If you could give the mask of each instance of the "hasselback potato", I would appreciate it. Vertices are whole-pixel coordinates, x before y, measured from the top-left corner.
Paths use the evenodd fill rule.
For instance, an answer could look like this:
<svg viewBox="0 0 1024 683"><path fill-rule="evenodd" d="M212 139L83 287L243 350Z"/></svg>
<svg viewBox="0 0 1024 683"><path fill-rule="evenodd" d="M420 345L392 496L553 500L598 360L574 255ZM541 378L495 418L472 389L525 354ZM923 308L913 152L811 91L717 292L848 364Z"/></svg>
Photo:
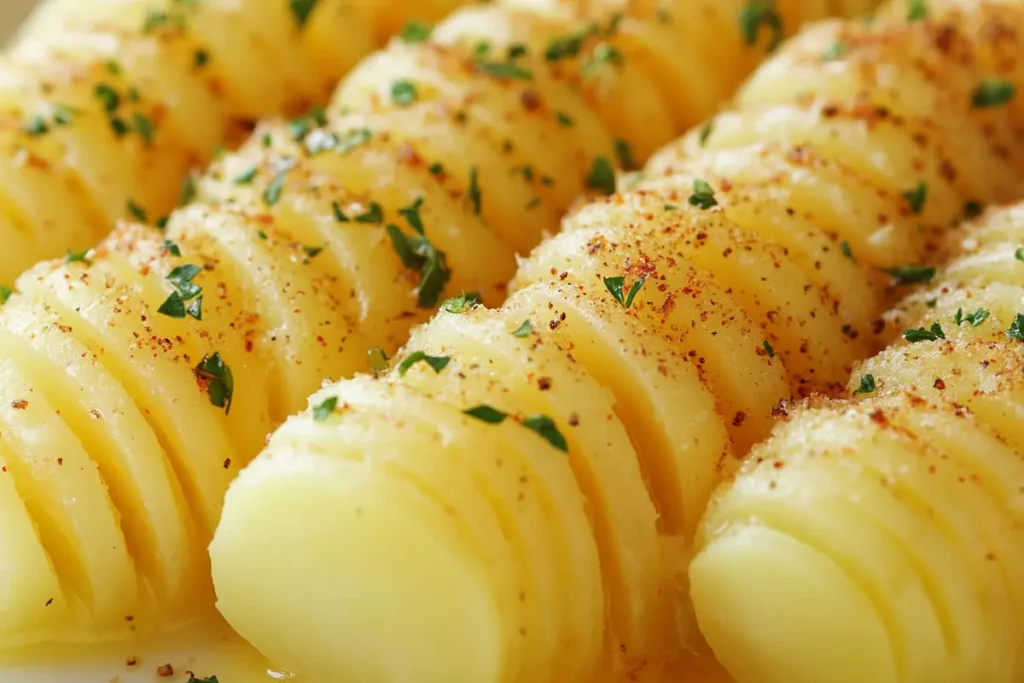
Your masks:
<svg viewBox="0 0 1024 683"><path fill-rule="evenodd" d="M188 169L206 164L217 145L236 141L258 118L296 114L325 101L338 79L362 57L383 43L406 19L435 20L462 3L455 0L388 0L369 2L334 0L48 0L42 3L0 60L0 142L5 160L0 166L0 283L10 287L18 274L38 260L93 246L121 218L157 222L188 192Z"/></svg>
<svg viewBox="0 0 1024 683"><path fill-rule="evenodd" d="M1021 588L1024 571L1021 494L1024 490L1024 440L1020 427L1024 406L1024 218L1019 207L991 211L955 234L958 255L887 317L899 340L857 369L848 388L851 398L800 409L763 445L756 448L735 480L716 495L702 524L701 548L690 571L701 628L739 681L819 681L824 671L836 682L1019 681L1024 674L1024 595Z"/></svg>
<svg viewBox="0 0 1024 683"><path fill-rule="evenodd" d="M697 642L686 596L691 542L710 494L754 443L766 436L792 396L843 394L852 366L884 344L884 303L919 279L965 211L1016 195L1022 171L1014 90L1023 80L988 38L999 28L1008 52L1024 19L1024 7L971 3L963 11L933 3L930 14L896 10L872 22L822 23L801 34L764 65L742 89L734 107L653 156L642 171L624 180L622 193L588 203L565 219L562 230L519 265L510 298L500 309L452 305L419 329L386 370L326 387L311 398L308 411L287 421L231 487L211 551L219 608L240 633L277 661L331 681L626 681L656 670ZM701 604L728 626L748 610L739 599L725 609ZM756 581L757 564L742 563L729 578ZM767 600L786 600L786 593L770 589ZM831 680L832 672L817 668L817 680ZM732 667L746 640L725 660ZM753 663L770 669L769 654Z"/></svg>
<svg viewBox="0 0 1024 683"><path fill-rule="evenodd" d="M0 597L0 648L50 640L95 640L153 627L170 627L189 617L210 592L207 547L229 482L264 444L264 435L301 406L326 377L349 376L380 362L446 297L499 302L516 263L585 191L610 192L616 160L629 167L654 145L651 131L669 131L687 119L675 110L692 88L672 54L656 47L694 37L696 50L735 48L719 68L703 68L709 90L764 53L775 29L798 22L797 4L774 16L767 33L706 6L681 1L674 7L636 8L636 16L584 5L491 3L464 9L436 27L407 24L388 48L361 63L335 93L332 104L288 121L264 124L234 153L221 155L208 173L188 184L189 204L171 214L162 230L126 221L94 249L69 250L63 260L41 263L0 294L0 367L0 452L5 590ZM236 22L296 40L282 8L266 0ZM239 107L265 105L261 89L284 90L285 71L237 79ZM720 41L696 40L703 28L677 18L698 7L719 18ZM221 4L179 2L166 11L211 12L209 30L231 42L243 32L216 30ZM324 1L307 19L308 51L330 50L330 36L316 32L330 5ZM71 28L93 16L69 2L46 7ZM119 17L131 3L99 3L93 10ZM249 68L211 50L209 66ZM34 26L61 33L45 13ZM280 18L263 26L256 8ZM313 77L296 66L302 84Z"/></svg>
<svg viewBox="0 0 1024 683"><path fill-rule="evenodd" d="M1024 680L1024 568L1021 495L1024 490L1024 442L1020 427L1024 404L1024 213L1019 205L991 210L945 237L937 254L947 265L917 271L918 289L886 315L886 333L894 343L854 371L844 400L818 401L795 410L766 443L755 448L734 480L717 492L702 523L690 576L699 625L720 659L740 683L833 681L837 683L1010 682ZM944 23L977 27L987 39L972 54L1017 53L1010 37L1023 35L1020 4L973 9L963 2L963 15L942 4L933 8ZM1015 59L987 62L991 78L1021 86L1015 75L996 67L1020 69ZM1019 134L1019 116L1010 131Z"/></svg>

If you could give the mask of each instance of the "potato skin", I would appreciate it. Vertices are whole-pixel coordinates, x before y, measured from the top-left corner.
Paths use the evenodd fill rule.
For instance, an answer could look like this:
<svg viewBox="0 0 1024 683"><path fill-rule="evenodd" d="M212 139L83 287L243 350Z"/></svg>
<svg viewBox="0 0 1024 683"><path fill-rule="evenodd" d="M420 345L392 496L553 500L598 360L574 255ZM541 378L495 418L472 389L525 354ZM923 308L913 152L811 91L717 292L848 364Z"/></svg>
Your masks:
<svg viewBox="0 0 1024 683"><path fill-rule="evenodd" d="M655 674L686 649L702 647L698 625L731 672L742 680L830 680L832 661L853 680L903 680L886 631L874 619L873 602L847 590L854 580L830 565L827 551L857 553L858 542L878 552L862 555L880 596L906 575L888 576L885 564L900 548L865 519L844 539L837 524L857 513L837 493L872 478L867 468L822 484L822 518L806 521L806 536L833 543L824 548L748 520L764 499L783 524L805 524L801 496L772 495L767 476L786 476L787 451L751 465L764 477L739 489L738 459L767 436L794 397L847 397L851 370L889 341L881 315L923 271L917 266L951 250L946 237L968 207L1015 197L1022 171L1017 153L1004 143L1020 125L1014 106L974 106L975 91L986 77L1022 84L1013 64L980 45L1000 25L1012 37L1024 18L1020 8L974 3L911 21L898 12L871 22L823 22L796 36L746 82L733 107L652 156L642 171L622 178L619 193L580 206L518 267L509 299L499 308L444 311L418 329L380 378L361 377L324 388L272 436L265 452L232 484L211 553L220 609L240 632L284 665L334 680L406 681L397 665L406 655L443 680L533 681L620 680ZM413 489L449 518L425 517L419 534L452 543L450 573L437 578L434 549L423 557L438 586L474 575L467 604L450 595L460 620L433 629L375 584L379 576L393 576L395 596L416 584L415 558L396 576L378 549L403 538ZM955 680L926 656L946 633L931 623L927 590L913 590L896 620L915 644L905 663L919 680ZM793 431L794 445L838 454L872 443L871 412L852 414L828 437L814 423ZM365 603L357 592L316 600L334 590L327 569L310 585L308 567L336 561L345 582L375 586ZM391 487L402 527L386 532L375 520L391 504L376 497L368 521L352 510L379 488ZM733 526L698 521L715 486L734 481L735 503L720 515ZM771 638L791 607L793 633L808 640L832 596L837 606L810 654L792 637ZM324 515L292 517L286 511L317 471ZM445 649L453 628L469 642L484 637L490 664L460 660ZM278 624L315 622L324 639L289 637ZM887 431L877 436L880 453L903 454L904 442ZM502 527L501 549L470 526L486 521ZM288 544L266 572L253 572L261 556L278 542ZM847 623L865 653L846 652L838 630ZM484 582L491 590L486 621L472 621ZM909 517L898 530L909 538L930 530ZM274 500L273 524L260 510L262 500ZM401 637L382 633L384 623L401 623ZM772 656L788 666L772 679ZM826 458L806 476L826 476ZM350 545L349 540L375 537L370 547ZM804 585L812 600L791 600ZM596 634L593 614L604 614ZM764 555L765 571L751 561Z"/></svg>
<svg viewBox="0 0 1024 683"><path fill-rule="evenodd" d="M154 222L167 215L183 195L182 181L194 170L206 166L217 146L238 143L258 119L297 114L324 102L337 82L357 61L387 40L406 18L438 19L462 3L455 0L357 2L318 0L309 15L297 15L288 0L243 0L238 2L159 0L45 0L30 17L0 61L0 146L5 160L0 165L0 284L10 287L18 275L38 260L94 246L120 218Z"/></svg>

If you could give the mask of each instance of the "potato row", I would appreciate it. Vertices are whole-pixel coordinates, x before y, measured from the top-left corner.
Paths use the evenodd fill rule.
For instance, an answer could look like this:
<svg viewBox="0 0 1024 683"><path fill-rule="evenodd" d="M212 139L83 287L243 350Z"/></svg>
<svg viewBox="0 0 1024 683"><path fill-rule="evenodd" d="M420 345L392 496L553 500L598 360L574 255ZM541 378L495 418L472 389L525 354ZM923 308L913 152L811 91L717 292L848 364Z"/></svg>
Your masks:
<svg viewBox="0 0 1024 683"><path fill-rule="evenodd" d="M931 575L933 560L955 563L953 541L935 551L929 544L942 533L966 544L971 527L955 507L937 520L937 502L954 489L906 483L909 501L876 508L885 492L869 488L902 470L866 447L871 409L854 408L847 424L828 413L792 422L736 474L740 459L786 415L793 397L847 396L852 369L887 343L894 327L881 314L908 287L931 279L954 226L988 204L1018 197L1023 164L1017 54L1024 24L1022 4L948 1L895 3L870 21L819 23L785 45L741 89L733 106L655 155L614 194L577 208L517 269L509 299L498 309L452 299L385 366L322 389L272 436L265 451L232 483L211 551L219 609L239 632L277 662L331 681L631 681L656 672L707 639L738 682L1012 680L1020 677L993 639L1017 646L1016 602L999 601L1014 574L991 586L998 564L986 574ZM878 620L844 591L854 561L870 605L886 607ZM956 592L966 586L989 590L1002 609L996 617ZM887 573L883 540L908 555L905 580ZM902 505L922 517L915 525L882 527ZM912 578L931 601L909 603L902 587ZM963 334L982 315L963 305ZM981 630L981 619L1003 619L1009 630ZM857 465L850 475L833 462L841 452ZM1003 535L997 553L1012 553L1012 536ZM933 623L911 607L940 609ZM993 508L986 519L1013 526ZM813 457L835 444L835 459ZM924 319L918 335L938 335Z"/></svg>
<svg viewBox="0 0 1024 683"><path fill-rule="evenodd" d="M82 71L74 90L53 90L76 112L71 126L46 113L34 133L19 127L10 134L63 155L72 143L103 145L60 172L67 178L85 178L111 195L88 232L95 238L128 201L131 217L93 249L69 249L62 259L37 264L0 295L0 518L4 523L0 646L121 638L135 631L179 626L212 600L207 551L228 485L265 444L265 437L324 381L380 366L435 309L503 300L519 254L534 247L582 193L610 194L617 167L632 168L656 146L711 107L800 19L827 11L824 3L793 4L751 14L744 3L705 2L634 8L631 14L561 3L489 3L465 8L435 27L419 22L403 24L388 48L359 63L326 107L260 125L235 152L219 154L208 172L185 183L184 206L157 221L160 193L222 135L222 122L286 108L316 94L326 78L311 63L337 73L398 17L380 4L254 2L239 4L172 0L160 10L123 2L81 4L53 1L30 24L17 51L65 40L82 44L62 61L37 60L38 67ZM36 194L18 189L17 198L69 214L51 224L85 235L78 212L92 196L40 178ZM64 238L37 231L27 219L11 243L3 232L4 256L22 259L63 248ZM135 115L149 99L180 105L180 116L168 104L151 146ZM85 163L109 164L109 170L89 176ZM144 172L158 162L167 179ZM259 47L267 62L247 56Z"/></svg>
<svg viewBox="0 0 1024 683"><path fill-rule="evenodd" d="M4 151L0 174L0 285L11 287L16 277L35 262L93 246L120 219L161 223L182 197L188 200L191 169L205 167L218 146L240 142L260 118L297 114L326 100L339 78L410 19L436 20L463 3L452 0L349 2L341 0L244 0L237 2L205 0L46 0L38 8L0 60L0 145Z"/></svg>

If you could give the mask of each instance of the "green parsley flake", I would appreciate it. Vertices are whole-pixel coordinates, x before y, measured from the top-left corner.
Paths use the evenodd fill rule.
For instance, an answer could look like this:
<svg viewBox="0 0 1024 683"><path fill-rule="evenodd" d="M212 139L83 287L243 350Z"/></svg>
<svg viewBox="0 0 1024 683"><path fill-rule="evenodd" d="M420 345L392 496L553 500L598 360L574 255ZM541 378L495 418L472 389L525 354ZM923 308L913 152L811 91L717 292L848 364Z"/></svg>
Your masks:
<svg viewBox="0 0 1024 683"><path fill-rule="evenodd" d="M318 0L289 0L289 4L293 15L300 29L304 27L310 15L317 5Z"/></svg>
<svg viewBox="0 0 1024 683"><path fill-rule="evenodd" d="M872 374L866 374L861 377L858 389L854 390L853 395L874 393L877 388L875 379Z"/></svg>
<svg viewBox="0 0 1024 683"><path fill-rule="evenodd" d="M822 57L823 61L836 61L842 58L847 53L847 45L841 41L836 40L829 48L823 52Z"/></svg>
<svg viewBox="0 0 1024 683"><path fill-rule="evenodd" d="M432 33L432 27L428 24L413 20L407 22L398 34L399 38L404 42L410 44L420 43L429 39Z"/></svg>
<svg viewBox="0 0 1024 683"><path fill-rule="evenodd" d="M784 32L782 17L775 8L774 0L750 0L739 13L738 21L744 41L747 46L753 46L757 43L762 27L771 32L766 52L774 52L783 40Z"/></svg>
<svg viewBox="0 0 1024 683"><path fill-rule="evenodd" d="M1015 85L1010 81L1005 79L987 78L982 81L972 93L972 107L977 108L991 108L1003 105L1012 100L1015 94Z"/></svg>
<svg viewBox="0 0 1024 683"><path fill-rule="evenodd" d="M410 368L419 362L423 362L430 366L436 373L440 373L449 363L451 359L449 356L431 356L422 351L416 351L408 356L399 364L397 369L400 377L404 377Z"/></svg>
<svg viewBox="0 0 1024 683"><path fill-rule="evenodd" d="M606 287L616 301L626 309L630 308L637 294L643 286L647 277L642 277L634 281L627 295L623 294L625 278L621 276L617 277L608 277L603 280Z"/></svg>
<svg viewBox="0 0 1024 683"><path fill-rule="evenodd" d="M354 222L373 224L381 224L384 219L384 214L382 206L376 202L370 202L369 207L362 213L353 218Z"/></svg>
<svg viewBox="0 0 1024 683"><path fill-rule="evenodd" d="M408 207L399 209L398 213L404 217L412 229L421 235L424 235L424 225L420 214L420 210L425 200L420 196Z"/></svg>
<svg viewBox="0 0 1024 683"><path fill-rule="evenodd" d="M324 399L323 401L313 408L312 414L315 422L322 422L327 420L334 412L338 403L338 398L334 396Z"/></svg>
<svg viewBox="0 0 1024 683"><path fill-rule="evenodd" d="M565 438L558 429L553 419L544 415L535 415L524 418L520 424L539 435L555 448L563 452L568 452L568 445ZM465 415L489 424L501 424L510 416L506 413L484 403L463 411Z"/></svg>
<svg viewBox="0 0 1024 683"><path fill-rule="evenodd" d="M286 173L288 171L281 171L275 177L262 194L263 200L269 208L277 204L282 196Z"/></svg>
<svg viewBox="0 0 1024 683"><path fill-rule="evenodd" d="M451 277L451 273L447 266L444 253L434 247L424 235L407 235L394 225L388 225L386 229L395 251L406 268L420 274L418 289L418 306L422 308L433 308Z"/></svg>
<svg viewBox="0 0 1024 683"><path fill-rule="evenodd" d="M914 22L923 20L927 18L928 14L927 0L908 0L907 19L910 22Z"/></svg>
<svg viewBox="0 0 1024 683"><path fill-rule="evenodd" d="M371 349L367 352L368 360L371 371L375 377L379 377L388 370L388 357L384 351L380 347Z"/></svg>
<svg viewBox="0 0 1024 683"><path fill-rule="evenodd" d="M978 309L973 312L965 315L961 307L957 311L954 315L954 322L959 326L966 322L972 326L977 327L983 323L990 315L989 311L984 309Z"/></svg>
<svg viewBox="0 0 1024 683"><path fill-rule="evenodd" d="M849 242L846 240L842 240L840 243L840 249L842 254L847 258L856 263L856 259L853 255Z"/></svg>
<svg viewBox="0 0 1024 683"><path fill-rule="evenodd" d="M620 167L627 171L635 170L639 167L634 156L630 145L628 141L624 139L618 139L614 141L616 154Z"/></svg>
<svg viewBox="0 0 1024 683"><path fill-rule="evenodd" d="M392 84L391 89L391 99L393 103L401 107L409 106L415 102L417 98L417 92L415 84L407 80L401 80Z"/></svg>
<svg viewBox="0 0 1024 683"><path fill-rule="evenodd" d="M522 338L529 336L533 330L532 322L528 319L525 319L512 333L513 337Z"/></svg>
<svg viewBox="0 0 1024 683"><path fill-rule="evenodd" d="M229 367L220 356L219 351L209 355L205 355L196 367L194 373L198 380L205 382L207 394L211 404L216 407L224 409L225 414L229 414L233 400L233 392L234 388L233 375Z"/></svg>
<svg viewBox="0 0 1024 683"><path fill-rule="evenodd" d="M1024 314L1017 313L1014 319L1006 333L1006 337L1011 340L1021 341L1024 342Z"/></svg>
<svg viewBox="0 0 1024 683"><path fill-rule="evenodd" d="M469 183L467 194L475 215L480 215L482 207L482 197L481 190L478 183L478 172L476 167L470 168Z"/></svg>
<svg viewBox="0 0 1024 683"><path fill-rule="evenodd" d="M14 293L14 291L6 286L0 285L0 306L6 303Z"/></svg>
<svg viewBox="0 0 1024 683"><path fill-rule="evenodd" d="M775 351L773 347L768 340L763 340L763 347L767 354L769 358L775 358Z"/></svg>
<svg viewBox="0 0 1024 683"><path fill-rule="evenodd" d="M248 185L254 180L258 173L257 167L253 167L235 176L232 182L236 185Z"/></svg>
<svg viewBox="0 0 1024 683"><path fill-rule="evenodd" d="M933 267L915 264L882 269L888 274L893 277L894 284L898 285L921 284L926 284L932 281L936 273L936 269Z"/></svg>
<svg viewBox="0 0 1024 683"><path fill-rule="evenodd" d="M913 189L903 192L902 195L907 202L912 213L917 214L921 213L925 205L928 195L928 184L922 181Z"/></svg>
<svg viewBox="0 0 1024 683"><path fill-rule="evenodd" d="M480 304L478 292L473 291L471 292L463 292L460 296L447 299L441 304L441 309L447 312L455 314L461 314L470 309Z"/></svg>
<svg viewBox="0 0 1024 683"><path fill-rule="evenodd" d="M946 338L940 324L937 322L934 322L929 329L921 328L906 330L902 335L904 339L911 343L928 342L935 341Z"/></svg>
<svg viewBox="0 0 1024 683"><path fill-rule="evenodd" d="M700 179L693 180L693 191L688 200L690 205L706 210L718 205L718 203L714 195L714 190L706 180Z"/></svg>
<svg viewBox="0 0 1024 683"><path fill-rule="evenodd" d="M590 170L586 179L586 184L589 189L595 190L605 195L610 195L614 193L616 188L616 181L614 167L607 157L603 156L598 156L593 162Z"/></svg>

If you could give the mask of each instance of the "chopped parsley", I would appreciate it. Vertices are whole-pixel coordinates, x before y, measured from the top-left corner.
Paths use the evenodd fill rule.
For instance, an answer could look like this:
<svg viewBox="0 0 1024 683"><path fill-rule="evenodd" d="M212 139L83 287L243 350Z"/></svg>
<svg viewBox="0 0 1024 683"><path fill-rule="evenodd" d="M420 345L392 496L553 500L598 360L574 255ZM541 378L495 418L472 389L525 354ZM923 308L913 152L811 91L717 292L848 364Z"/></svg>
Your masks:
<svg viewBox="0 0 1024 683"><path fill-rule="evenodd" d="M371 349L367 352L368 360L371 371L376 378L382 375L388 369L388 357L382 348L377 347Z"/></svg>
<svg viewBox="0 0 1024 683"><path fill-rule="evenodd" d="M558 429L553 419L544 415L535 415L524 418L519 424L534 432L544 439L555 448L563 452L568 452L568 445L564 437ZM508 418L508 414L485 404L481 404L462 412L468 416L489 424L500 424Z"/></svg>
<svg viewBox="0 0 1024 683"><path fill-rule="evenodd" d="M625 278L621 276L615 277L607 277L603 280L606 287L616 301L626 309L630 308L637 294L645 283L647 277L642 277L634 281L628 293L624 296L623 291Z"/></svg>
<svg viewBox="0 0 1024 683"><path fill-rule="evenodd" d="M249 184L254 180L258 173L258 170L255 166L235 176L232 182L236 185L245 185Z"/></svg>
<svg viewBox="0 0 1024 683"><path fill-rule="evenodd" d="M853 255L849 242L846 240L842 240L840 243L840 250L843 255L847 258L856 263L856 259Z"/></svg>
<svg viewBox="0 0 1024 683"><path fill-rule="evenodd" d="M190 173L183 179L179 196L179 205L183 206L191 203L197 194L197 190L194 176Z"/></svg>
<svg viewBox="0 0 1024 683"><path fill-rule="evenodd" d="M447 312L455 314L461 314L470 309L480 304L478 291L464 292L457 297L449 298L442 303L441 309Z"/></svg>
<svg viewBox="0 0 1024 683"><path fill-rule="evenodd" d="M110 114L119 108L121 100L119 93L109 85L105 83L98 83L94 89L94 94L100 101L104 109Z"/></svg>
<svg viewBox="0 0 1024 683"><path fill-rule="evenodd" d="M486 61L478 59L475 66L478 72L495 78L507 80L533 80L533 73L529 70L512 61L500 62Z"/></svg>
<svg viewBox="0 0 1024 683"><path fill-rule="evenodd" d="M399 364L397 368L399 375L404 377L408 370L416 364L422 362L430 366L436 373L440 373L449 363L451 359L449 356L431 356L422 351L416 351L408 356Z"/></svg>
<svg viewBox="0 0 1024 683"><path fill-rule="evenodd" d="M405 267L420 274L418 286L418 306L422 308L433 308L451 277L451 273L447 266L444 253L434 247L425 235L407 235L394 225L388 225L386 229L394 250Z"/></svg>
<svg viewBox="0 0 1024 683"><path fill-rule="evenodd" d="M489 424L500 424L509 416L504 412L484 404L482 404L463 411L465 415L469 416Z"/></svg>
<svg viewBox="0 0 1024 683"><path fill-rule="evenodd" d="M984 309L978 309L971 313L965 314L961 307L957 311L954 315L954 322L959 326L966 322L975 327L981 325L990 315L989 311Z"/></svg>
<svg viewBox="0 0 1024 683"><path fill-rule="evenodd" d="M628 141L624 139L618 139L614 141L616 154L619 164L624 170L629 171L635 170L639 167L634 156L630 145Z"/></svg>
<svg viewBox="0 0 1024 683"><path fill-rule="evenodd" d="M197 678L193 672L189 671L190 672L186 672L189 676L189 680L185 683L219 683L217 676L211 676L207 678Z"/></svg>
<svg viewBox="0 0 1024 683"><path fill-rule="evenodd" d="M432 27L428 24L423 23L415 20L410 20L404 26L398 34L399 38L404 42L410 44L420 43L429 39L432 33Z"/></svg>
<svg viewBox="0 0 1024 683"><path fill-rule="evenodd" d="M590 170L586 179L586 184L589 189L595 190L605 195L609 195L614 193L616 188L616 181L614 167L607 157L602 155L597 157L593 162Z"/></svg>
<svg viewBox="0 0 1024 683"><path fill-rule="evenodd" d="M775 351L773 347L768 340L763 340L763 347L767 354L769 358L775 358Z"/></svg>
<svg viewBox="0 0 1024 683"><path fill-rule="evenodd" d="M6 286L0 285L0 305L5 304L10 298L14 293L14 291Z"/></svg>
<svg viewBox="0 0 1024 683"><path fill-rule="evenodd" d="M1016 260L1024 262L1024 247L1020 247L1015 250L1015 258Z"/></svg>
<svg viewBox="0 0 1024 683"><path fill-rule="evenodd" d="M194 67L198 69L203 67L209 63L210 57L209 52L204 49L198 49L194 51L193 63Z"/></svg>
<svg viewBox="0 0 1024 683"><path fill-rule="evenodd" d="M714 195L714 190L706 180L696 178L693 182L693 191L688 200L690 205L706 210L718 205L718 203Z"/></svg>
<svg viewBox="0 0 1024 683"><path fill-rule="evenodd" d="M907 11L907 20L910 22L920 21L926 19L928 14L927 0L909 0Z"/></svg>
<svg viewBox="0 0 1024 683"><path fill-rule="evenodd" d="M838 39L827 49L823 53L821 58L825 61L835 61L841 59L846 54L847 48L846 44Z"/></svg>
<svg viewBox="0 0 1024 683"><path fill-rule="evenodd" d="M354 216L353 220L360 223L381 224L384 219L384 214L382 206L376 202L370 202L368 208L361 214Z"/></svg>
<svg viewBox="0 0 1024 683"><path fill-rule="evenodd" d="M1011 340L1021 341L1024 342L1024 314L1017 313L1006 333L1006 337Z"/></svg>
<svg viewBox="0 0 1024 683"><path fill-rule="evenodd" d="M223 360L217 351L210 355L205 355L194 370L197 379L206 383L206 389L210 402L214 407L225 409L225 414L229 414L233 399L233 392L234 388L233 375L229 367Z"/></svg>
<svg viewBox="0 0 1024 683"><path fill-rule="evenodd" d="M714 128L714 120L708 120L701 128L698 139L701 147L705 146Z"/></svg>
<svg viewBox="0 0 1024 683"><path fill-rule="evenodd" d="M926 342L931 342L946 338L940 324L936 322L931 325L929 329L921 328L906 330L902 335L904 339L911 343Z"/></svg>
<svg viewBox="0 0 1024 683"><path fill-rule="evenodd" d="M933 267L915 264L882 269L892 277L896 285L925 284L931 282L936 273L936 269Z"/></svg>
<svg viewBox="0 0 1024 683"><path fill-rule="evenodd" d="M558 124L564 127L570 127L574 125L574 119L566 113L559 111L555 111L555 117Z"/></svg>
<svg viewBox="0 0 1024 683"><path fill-rule="evenodd" d="M578 56L582 50L586 40L594 32L594 26L590 30L553 38L549 43L545 51L544 56L547 61L553 62L571 58Z"/></svg>
<svg viewBox="0 0 1024 683"><path fill-rule="evenodd" d="M332 396L325 399L313 408L312 415L315 422L322 422L328 419L334 412L338 403L338 399L336 396Z"/></svg>
<svg viewBox="0 0 1024 683"><path fill-rule="evenodd" d="M337 151L341 154L347 154L370 141L372 138L372 133L369 128L362 128L354 129L348 132L338 140Z"/></svg>
<svg viewBox="0 0 1024 683"><path fill-rule="evenodd" d="M415 84L407 80L400 80L392 84L391 89L391 99L394 104L403 107L413 104L417 98L417 92Z"/></svg>
<svg viewBox="0 0 1024 683"><path fill-rule="evenodd" d="M770 35L767 52L771 53L781 44L784 34L782 18L775 8L774 0L749 0L738 15L738 23L746 46L754 46L757 42L762 29L768 29Z"/></svg>
<svg viewBox="0 0 1024 683"><path fill-rule="evenodd" d="M202 287L194 283L194 279L202 270L199 266L192 264L185 264L171 270L165 279L175 288L158 309L158 313L180 320L188 315L197 320L202 320L202 296L199 296L202 291ZM186 305L189 300L193 300L191 304Z"/></svg>
<svg viewBox="0 0 1024 683"><path fill-rule="evenodd" d="M478 181L478 172L476 167L470 168L469 181L469 185L467 191L467 198L469 199L475 215L480 215L482 206L482 196Z"/></svg>
<svg viewBox="0 0 1024 683"><path fill-rule="evenodd" d="M340 205L337 201L332 201L332 211L336 222L342 223L345 222L350 222L350 220L344 213Z"/></svg>
<svg viewBox="0 0 1024 683"><path fill-rule="evenodd" d="M925 205L928 194L928 186L926 182L921 181L915 188L902 193L903 198L907 201L908 206L913 214L917 214L921 213Z"/></svg>
<svg viewBox="0 0 1024 683"><path fill-rule="evenodd" d="M1010 80L993 78L986 78L977 86L972 95L972 107L977 108L991 108L1001 106L1012 100L1015 94L1015 86Z"/></svg>
<svg viewBox="0 0 1024 683"><path fill-rule="evenodd" d="M303 245L301 248L306 255L306 261L307 263L312 259L318 255L324 250L325 246L309 246Z"/></svg>
<svg viewBox="0 0 1024 683"><path fill-rule="evenodd" d="M88 265L91 263L88 257L91 249L86 249L74 251L69 249L66 253L65 258L65 262L69 264L71 263L82 262Z"/></svg>
<svg viewBox="0 0 1024 683"><path fill-rule="evenodd" d="M874 393L877 389L875 377L871 374L864 374L860 380L859 387L854 391L854 395L862 394Z"/></svg>
<svg viewBox="0 0 1024 683"><path fill-rule="evenodd" d="M309 132L315 129L327 125L328 121L324 109L318 106L314 106L303 115L292 120L288 124L287 129L294 140L299 141L306 137Z"/></svg>
<svg viewBox="0 0 1024 683"><path fill-rule="evenodd" d="M155 126L150 118L142 113L137 112L133 114L134 129L146 144L150 144L154 141L156 131Z"/></svg>
<svg viewBox="0 0 1024 683"><path fill-rule="evenodd" d="M267 187L262 194L263 200L268 207L272 207L279 202L283 192L285 178L287 170L278 173Z"/></svg>
<svg viewBox="0 0 1024 683"><path fill-rule="evenodd" d="M424 202L423 196L419 196L409 207L399 209L398 213L404 217L410 226L412 228L421 235L424 234L424 227L420 213L420 209Z"/></svg>
<svg viewBox="0 0 1024 683"><path fill-rule="evenodd" d="M624 57L620 50L609 43L603 42L596 45L592 53L581 67L581 73L586 76L592 74L598 70L608 66L621 66L624 61Z"/></svg>
<svg viewBox="0 0 1024 683"><path fill-rule="evenodd" d="M512 333L513 337L522 338L529 336L533 330L532 322L528 319L525 319Z"/></svg>
<svg viewBox="0 0 1024 683"><path fill-rule="evenodd" d="M310 15L317 5L318 0L289 0L289 4L293 15L300 29L304 27Z"/></svg>

